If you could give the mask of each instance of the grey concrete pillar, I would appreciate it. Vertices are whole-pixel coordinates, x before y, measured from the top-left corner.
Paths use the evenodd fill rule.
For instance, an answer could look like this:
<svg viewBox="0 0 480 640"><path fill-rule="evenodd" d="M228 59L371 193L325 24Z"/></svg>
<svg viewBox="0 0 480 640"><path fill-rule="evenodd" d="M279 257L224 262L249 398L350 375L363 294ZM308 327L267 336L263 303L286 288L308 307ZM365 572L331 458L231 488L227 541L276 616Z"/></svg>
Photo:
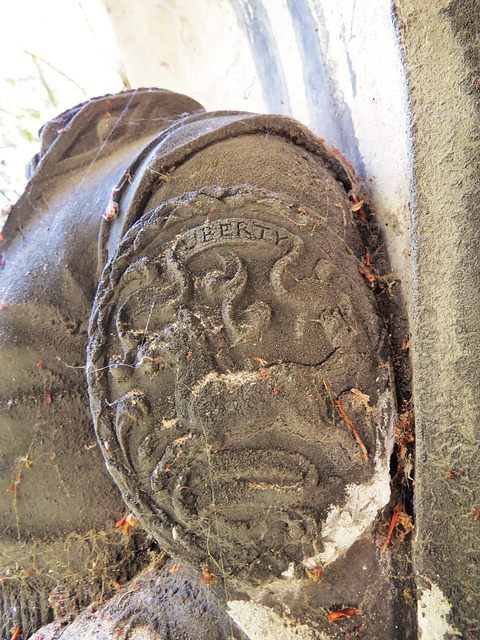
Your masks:
<svg viewBox="0 0 480 640"><path fill-rule="evenodd" d="M480 357L480 284L479 237L480 231L478 162L480 154L478 100L479 48L477 39L480 22L479 3L474 1L430 2L422 3L405 0L398 7L410 91L414 149L413 299L414 388L417 430L416 499L417 529L414 554L417 578L419 635L422 640L441 640L454 637L480 638L480 457L480 394L478 368Z"/></svg>

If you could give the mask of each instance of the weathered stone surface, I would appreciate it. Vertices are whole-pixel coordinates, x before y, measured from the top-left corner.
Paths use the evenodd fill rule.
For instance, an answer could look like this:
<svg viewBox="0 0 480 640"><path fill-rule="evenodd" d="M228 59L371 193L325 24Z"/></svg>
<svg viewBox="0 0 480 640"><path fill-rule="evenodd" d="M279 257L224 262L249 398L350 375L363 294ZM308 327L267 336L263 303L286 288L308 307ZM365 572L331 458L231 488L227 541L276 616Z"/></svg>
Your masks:
<svg viewBox="0 0 480 640"><path fill-rule="evenodd" d="M0 636L9 640L10 630L21 624L25 635L48 621L54 613L48 601L52 590L68 600L73 592L77 608L114 591L114 582L128 580L145 562L148 545L143 536L135 536L126 544L114 525L125 512L125 505L106 471L95 441L85 379L85 358L88 318L103 262L98 262L98 242L105 209L113 187L142 148L182 113L202 109L195 101L166 92L141 91L94 100L63 114L43 128L41 152L31 165L32 180L10 215L2 232L0 287L0 353L2 372L0 383L0 577Z"/></svg>
<svg viewBox="0 0 480 640"><path fill-rule="evenodd" d="M303 126L287 118L232 112L205 113L197 102L168 92L142 90L94 100L64 115L44 130L45 145L29 186L5 227L4 301L0 329L9 374L3 382L5 438L2 508L8 547L25 555L20 568L6 555L10 594L4 601L5 617L31 631L47 620L45 601L41 621L27 585L46 595L56 581L60 597L83 606L121 579L122 584L148 560L148 539L140 534L130 540L128 556L113 530L124 509L96 457L82 373L87 319L91 308L87 370L92 414L99 444L107 466L125 501L147 533L187 571L185 584L198 585L200 599L212 598L244 626L260 606L288 618L292 634L307 627L331 639L355 632L358 638L410 638L412 625L399 628L399 616L409 613L402 596L406 574L395 554L379 548L386 529L378 519L389 500L395 405L387 332L371 289L380 287L369 263L379 244L367 225L368 200L340 156L331 152ZM95 545L105 538L106 566L93 561L87 572L72 541ZM188 622L189 614L162 609L171 638L194 637L174 627ZM143 611L155 609L157 577L142 582ZM35 564L39 548L53 557L66 539L53 574ZM328 619L328 612L346 608L359 611L336 624ZM107 604L128 618L127 599ZM96 625L85 614L67 633L78 633L76 625ZM19 580L21 570L35 575L30 585ZM45 468L45 482L40 490L38 478Z"/></svg>
<svg viewBox="0 0 480 640"><path fill-rule="evenodd" d="M128 638L132 640L154 640L166 638L170 640L248 640L228 615L221 603L202 584L198 576L183 569L175 573L175 566L170 563L166 566L154 566L144 571L133 581L123 588L106 604L93 603L70 623L65 619L54 622L32 636L31 640L54 640L60 637L64 640L106 640L112 638Z"/></svg>

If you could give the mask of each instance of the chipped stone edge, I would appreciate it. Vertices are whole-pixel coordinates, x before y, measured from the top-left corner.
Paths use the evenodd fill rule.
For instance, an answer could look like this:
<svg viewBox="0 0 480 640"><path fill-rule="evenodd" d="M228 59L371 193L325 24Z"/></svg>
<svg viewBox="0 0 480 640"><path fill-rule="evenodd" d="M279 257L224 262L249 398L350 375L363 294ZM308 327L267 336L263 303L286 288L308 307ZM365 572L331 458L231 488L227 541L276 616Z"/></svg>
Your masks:
<svg viewBox="0 0 480 640"><path fill-rule="evenodd" d="M324 552L305 559L303 564L309 569L330 564L346 552L373 524L380 510L388 504L390 497L390 459L394 443L395 405L390 387L380 396L378 404L378 433L376 445L375 470L373 477L366 483L348 485L346 489L347 499L343 505L332 505L322 529L321 537L324 544ZM228 613L234 621L248 636L251 640L312 640L312 629L287 618L282 618L268 607L252 601L234 600L228 602ZM294 578L294 567L291 563L282 575L283 579ZM327 635L320 634L317 640L331 640Z"/></svg>
<svg viewBox="0 0 480 640"><path fill-rule="evenodd" d="M441 590L437 585L426 578L420 578L430 584L430 587L422 589L418 602L417 614L420 640L447 640L453 636L462 637L462 633L450 624L447 620L452 608L450 604Z"/></svg>
<svg viewBox="0 0 480 640"><path fill-rule="evenodd" d="M312 640L312 629L305 625L296 623L280 616L268 607L251 601L234 600L228 602L228 612L230 616L234 621L248 636L252 640ZM325 634L317 632L315 636L318 640L331 640Z"/></svg>
<svg viewBox="0 0 480 640"><path fill-rule="evenodd" d="M321 538L324 544L324 551L313 556L306 558L303 563L309 569L313 569L318 566L327 566L336 560L348 550L365 532L372 525L381 509L388 504L390 497L390 459L393 449L394 442L395 406L391 390L387 389L380 397L378 404L379 419L375 461L375 471L373 477L367 482L360 484L351 484L346 487L347 501L342 505L331 505L330 510L322 527Z"/></svg>

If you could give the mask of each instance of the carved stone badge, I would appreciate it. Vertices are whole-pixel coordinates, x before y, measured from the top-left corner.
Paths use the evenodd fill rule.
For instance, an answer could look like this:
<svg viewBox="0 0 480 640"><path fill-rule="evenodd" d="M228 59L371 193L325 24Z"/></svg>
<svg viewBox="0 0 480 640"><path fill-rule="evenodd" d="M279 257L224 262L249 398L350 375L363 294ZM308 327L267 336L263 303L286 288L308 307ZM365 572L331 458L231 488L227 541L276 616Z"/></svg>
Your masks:
<svg viewBox="0 0 480 640"><path fill-rule="evenodd" d="M406 546L387 546L391 528L390 469L395 408L388 340L399 335L379 314L372 289L391 316L375 223L362 200L369 200L342 156L297 122L283 116L204 111L196 101L161 90L145 89L94 99L62 115L44 127L42 149L26 191L12 211L2 232L0 343L4 373L0 380L1 454L0 535L0 638L8 640L21 626L25 637L41 627L37 637L104 637L160 635L176 640L188 637L247 638L309 637L405 640L414 625L406 620ZM84 375L87 342L87 391Z"/></svg>
<svg viewBox="0 0 480 640"><path fill-rule="evenodd" d="M320 212L294 206L284 195L244 185L228 188L206 187L184 194L150 209L127 231L103 273L91 317L87 367L90 396L96 431L108 468L128 505L163 548L196 568L224 577L233 576L254 584L302 567L308 570L331 563L363 533L389 499L388 463L392 432L392 403L388 377L386 336L371 293L359 272L357 257Z"/></svg>

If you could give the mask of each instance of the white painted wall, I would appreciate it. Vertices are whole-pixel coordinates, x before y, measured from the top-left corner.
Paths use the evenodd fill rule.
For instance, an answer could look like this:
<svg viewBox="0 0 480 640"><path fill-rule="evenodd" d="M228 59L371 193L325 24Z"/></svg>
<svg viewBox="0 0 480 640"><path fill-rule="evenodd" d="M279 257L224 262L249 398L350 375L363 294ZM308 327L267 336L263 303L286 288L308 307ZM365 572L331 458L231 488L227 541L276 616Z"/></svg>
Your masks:
<svg viewBox="0 0 480 640"><path fill-rule="evenodd" d="M409 215L411 173L409 127L404 74L389 0L187 0L103 0L112 21L131 86L159 86L190 95L210 110L227 109L286 114L300 120L330 144L340 149L357 169L377 203L385 229L394 271L406 286L403 290L408 301L410 296Z"/></svg>

